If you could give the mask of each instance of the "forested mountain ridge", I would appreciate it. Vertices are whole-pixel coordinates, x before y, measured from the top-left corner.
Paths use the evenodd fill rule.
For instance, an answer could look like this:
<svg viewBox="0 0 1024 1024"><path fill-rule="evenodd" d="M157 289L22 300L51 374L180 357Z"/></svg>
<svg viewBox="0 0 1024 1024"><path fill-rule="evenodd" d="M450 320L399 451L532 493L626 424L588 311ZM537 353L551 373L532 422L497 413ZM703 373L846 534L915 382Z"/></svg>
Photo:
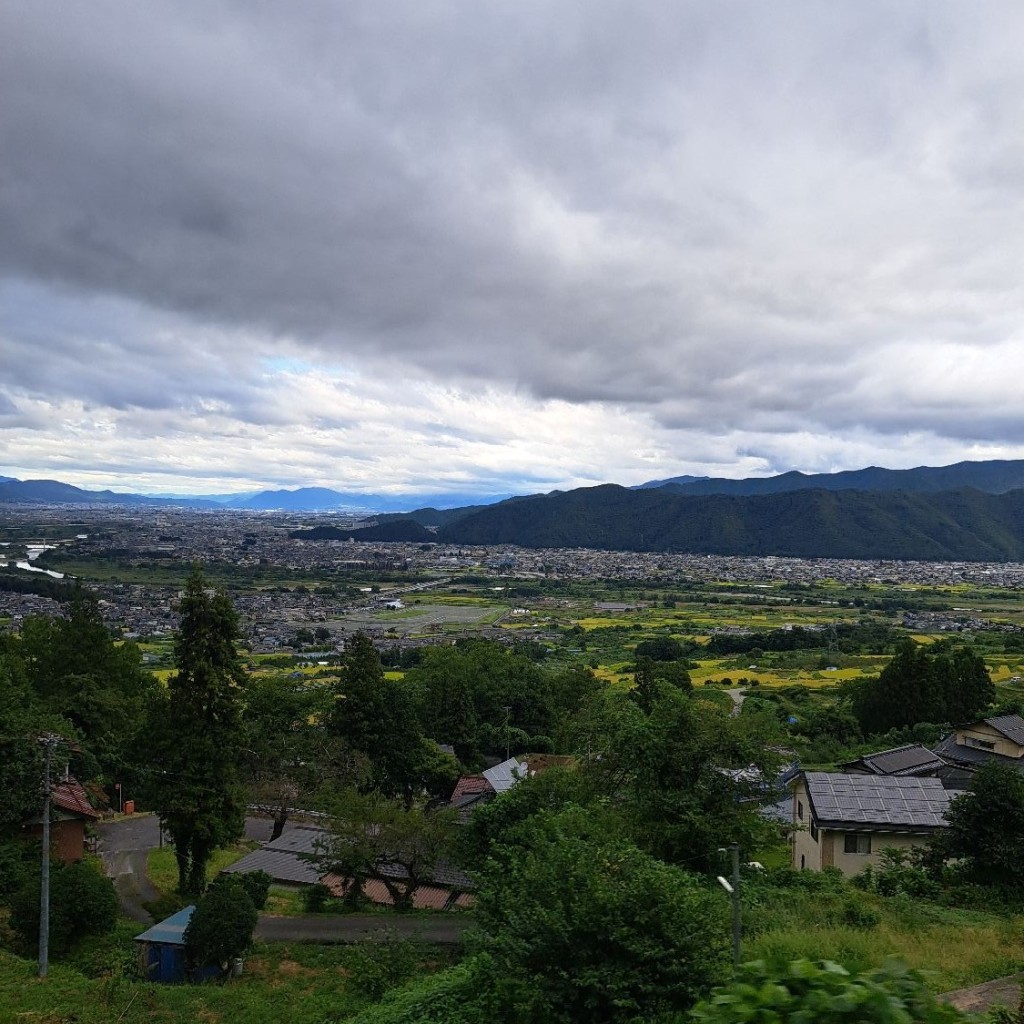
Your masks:
<svg viewBox="0 0 1024 1024"><path fill-rule="evenodd" d="M737 497L724 495L690 496L665 488L633 490L610 484L491 506L441 528L436 536L444 542L472 544L515 544L527 547L587 547L612 550L676 551L715 554L927 560L1024 561L1024 490L996 496L969 488L934 494L884 492L801 490L775 495Z"/></svg>
<svg viewBox="0 0 1024 1024"><path fill-rule="evenodd" d="M903 491L918 493L934 493L971 487L990 494L1000 494L1024 488L1024 460L988 460L984 461L965 461L942 467L918 467L901 471L872 466L862 469L830 473L810 474L794 471L763 478L732 479L684 476L645 483L639 489L666 487L680 493L695 495L724 494L738 496L776 494L802 490L856 490L882 492Z"/></svg>

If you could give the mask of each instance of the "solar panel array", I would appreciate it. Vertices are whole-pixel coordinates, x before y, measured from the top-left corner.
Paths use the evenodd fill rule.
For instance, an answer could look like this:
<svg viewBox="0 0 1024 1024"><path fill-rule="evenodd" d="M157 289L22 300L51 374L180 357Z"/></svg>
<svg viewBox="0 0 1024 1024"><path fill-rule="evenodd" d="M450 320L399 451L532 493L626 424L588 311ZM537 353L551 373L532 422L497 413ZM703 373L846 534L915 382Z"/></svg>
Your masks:
<svg viewBox="0 0 1024 1024"><path fill-rule="evenodd" d="M805 778L810 800L816 817L821 824L836 824L917 827L943 827L951 798L939 779L891 776L875 776L817 772L806 772Z"/></svg>
<svg viewBox="0 0 1024 1024"><path fill-rule="evenodd" d="M863 759L867 765L882 774L892 775L909 774L925 770L933 770L943 767L944 762L931 751L919 744L911 744L867 755Z"/></svg>

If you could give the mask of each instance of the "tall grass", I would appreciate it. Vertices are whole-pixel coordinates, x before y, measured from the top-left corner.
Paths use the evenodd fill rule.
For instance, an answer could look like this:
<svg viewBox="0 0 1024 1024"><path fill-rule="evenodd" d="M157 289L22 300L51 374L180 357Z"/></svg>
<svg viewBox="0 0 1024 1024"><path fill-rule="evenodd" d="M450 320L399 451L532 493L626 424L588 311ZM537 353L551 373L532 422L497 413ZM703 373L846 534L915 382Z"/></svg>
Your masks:
<svg viewBox="0 0 1024 1024"><path fill-rule="evenodd" d="M831 959L854 971L881 967L887 958L895 957L911 967L927 972L934 991L945 991L974 984L1024 969L1024 919L1018 916L955 909L907 897L886 898L860 891L840 879L806 889L752 886L744 919L744 959Z"/></svg>

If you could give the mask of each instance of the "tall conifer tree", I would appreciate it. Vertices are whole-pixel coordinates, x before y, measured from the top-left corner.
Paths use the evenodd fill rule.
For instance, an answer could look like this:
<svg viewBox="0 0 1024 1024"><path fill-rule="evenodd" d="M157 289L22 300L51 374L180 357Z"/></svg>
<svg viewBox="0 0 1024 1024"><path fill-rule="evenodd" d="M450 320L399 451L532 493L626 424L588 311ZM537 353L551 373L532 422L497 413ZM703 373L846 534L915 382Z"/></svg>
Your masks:
<svg viewBox="0 0 1024 1024"><path fill-rule="evenodd" d="M155 757L152 767L152 798L163 827L170 835L175 848L181 893L199 893L204 887L206 866L214 850L239 838L244 824L244 802L238 782L241 743L240 692L245 680L244 668L234 644L238 633L238 615L224 592L212 592L197 567L189 576L180 608L181 624L175 645L176 673L169 681L166 698L154 708L148 737Z"/></svg>

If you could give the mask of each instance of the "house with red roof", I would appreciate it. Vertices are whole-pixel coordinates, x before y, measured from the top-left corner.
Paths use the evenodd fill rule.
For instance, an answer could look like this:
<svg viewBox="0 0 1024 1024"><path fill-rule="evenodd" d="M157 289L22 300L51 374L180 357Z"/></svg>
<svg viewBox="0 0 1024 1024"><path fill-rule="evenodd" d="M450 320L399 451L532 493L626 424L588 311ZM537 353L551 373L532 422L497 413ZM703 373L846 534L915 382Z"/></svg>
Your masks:
<svg viewBox="0 0 1024 1024"><path fill-rule="evenodd" d="M73 863L82 859L86 849L86 827L99 820L103 815L94 807L86 790L74 776L67 774L54 783L51 790L51 818L50 829L52 854L58 860L66 864ZM28 823L29 832L42 838L42 816Z"/></svg>

